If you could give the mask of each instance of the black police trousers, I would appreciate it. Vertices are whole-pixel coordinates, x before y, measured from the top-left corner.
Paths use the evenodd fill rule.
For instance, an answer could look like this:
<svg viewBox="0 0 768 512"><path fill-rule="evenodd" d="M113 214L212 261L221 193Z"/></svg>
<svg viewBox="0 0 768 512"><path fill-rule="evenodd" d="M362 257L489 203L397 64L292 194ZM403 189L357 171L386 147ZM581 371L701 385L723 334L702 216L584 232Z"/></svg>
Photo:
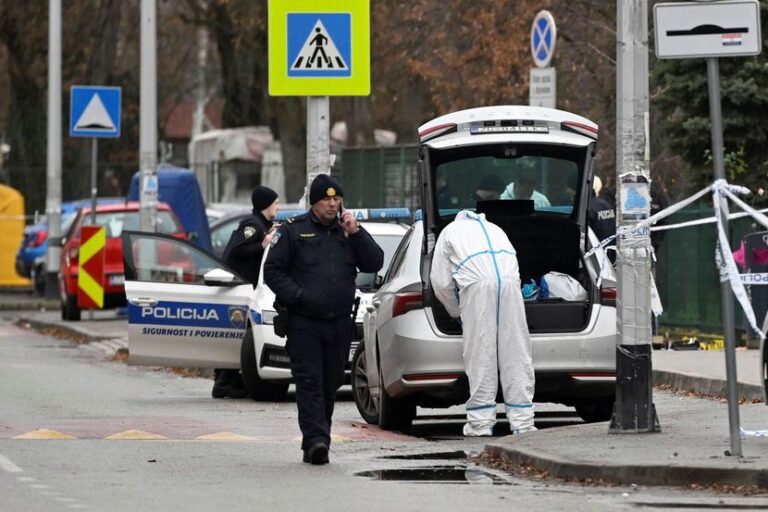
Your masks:
<svg viewBox="0 0 768 512"><path fill-rule="evenodd" d="M330 437L332 418L337 391L344 382L344 369L348 358L354 324L350 316L345 315L332 320L324 320L306 317L293 312L288 327L286 349L291 360L291 371L295 382L299 424L302 434L302 450L306 450L314 443L323 442L330 446Z"/></svg>

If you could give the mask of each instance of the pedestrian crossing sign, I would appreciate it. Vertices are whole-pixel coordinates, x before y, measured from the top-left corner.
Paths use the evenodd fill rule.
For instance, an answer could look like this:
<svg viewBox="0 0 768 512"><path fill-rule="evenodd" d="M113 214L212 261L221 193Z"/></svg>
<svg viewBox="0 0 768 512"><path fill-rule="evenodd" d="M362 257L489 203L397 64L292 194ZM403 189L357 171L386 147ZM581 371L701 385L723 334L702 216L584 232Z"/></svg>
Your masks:
<svg viewBox="0 0 768 512"><path fill-rule="evenodd" d="M274 96L325 96L370 95L370 32L369 23L370 11L369 0L269 0L269 93Z"/></svg>
<svg viewBox="0 0 768 512"><path fill-rule="evenodd" d="M72 86L70 97L70 137L81 137L118 138L120 134L121 102L121 87L85 86Z"/></svg>

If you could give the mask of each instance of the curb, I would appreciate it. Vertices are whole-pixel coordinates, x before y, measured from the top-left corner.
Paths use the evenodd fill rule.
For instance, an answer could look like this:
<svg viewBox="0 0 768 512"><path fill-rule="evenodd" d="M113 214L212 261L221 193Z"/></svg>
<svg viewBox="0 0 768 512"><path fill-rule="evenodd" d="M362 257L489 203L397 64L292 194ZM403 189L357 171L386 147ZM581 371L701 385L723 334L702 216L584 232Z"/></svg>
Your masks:
<svg viewBox="0 0 768 512"><path fill-rule="evenodd" d="M719 379L714 379L696 375L692 375L661 370L653 370L653 384L656 386L661 385L668 386L675 390L687 391L703 395L722 397L727 397L727 381ZM757 385L742 383L738 383L737 388L738 396L739 400L745 400L751 402L764 402L765 398L763 388Z"/></svg>
<svg viewBox="0 0 768 512"><path fill-rule="evenodd" d="M107 336L94 333L85 329L77 329L59 323L51 322L45 322L24 317L20 317L19 321L26 322L33 328L37 330L48 328L55 328L72 336L85 338L86 343L79 346L83 348L96 349L104 353L106 357L110 357L121 351L127 351L128 347L128 343L125 338L112 336Z"/></svg>
<svg viewBox="0 0 768 512"><path fill-rule="evenodd" d="M660 464L626 465L569 460L555 456L543 456L525 448L515 448L498 444L490 443L485 446L485 451L493 456L518 465L529 465L539 470L547 472L550 476L560 479L587 480L585 479L602 480L619 484L637 484L655 486L686 486L693 483L706 485L713 484L744 486L755 486L768 489L768 471L759 469L743 468L715 468L703 466L695 466Z"/></svg>

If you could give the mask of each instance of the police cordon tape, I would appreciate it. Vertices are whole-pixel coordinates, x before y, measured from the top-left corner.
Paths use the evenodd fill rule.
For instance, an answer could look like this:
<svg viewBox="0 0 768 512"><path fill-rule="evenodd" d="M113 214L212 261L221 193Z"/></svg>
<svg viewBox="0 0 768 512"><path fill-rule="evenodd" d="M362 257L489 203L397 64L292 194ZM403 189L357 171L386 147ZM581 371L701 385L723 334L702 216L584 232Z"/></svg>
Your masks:
<svg viewBox="0 0 768 512"><path fill-rule="evenodd" d="M618 226L616 234L601 241L599 245L603 249L617 237L634 237L645 234L648 230L652 231L685 227L696 224L689 222L672 225L655 227L654 224L688 206L708 193L712 192L713 200L714 218L717 226L718 236L718 244L715 250L715 259L720 275L721 282L728 281L736 298L741 306L745 316L754 332L764 341L765 337L762 329L758 328L754 312L744 287L744 283L736 265L727 236L720 222L722 211L718 204L722 204L723 208L727 210L727 204L726 199L730 199L747 214L768 229L768 217L761 212L754 209L738 198L735 194L751 194L750 190L742 186L729 184L726 180L720 179L689 197L664 209L632 226ZM587 253L585 257L589 257L596 252L597 246ZM699 224L712 221L705 219L693 222ZM735 217L728 214L727 219Z"/></svg>

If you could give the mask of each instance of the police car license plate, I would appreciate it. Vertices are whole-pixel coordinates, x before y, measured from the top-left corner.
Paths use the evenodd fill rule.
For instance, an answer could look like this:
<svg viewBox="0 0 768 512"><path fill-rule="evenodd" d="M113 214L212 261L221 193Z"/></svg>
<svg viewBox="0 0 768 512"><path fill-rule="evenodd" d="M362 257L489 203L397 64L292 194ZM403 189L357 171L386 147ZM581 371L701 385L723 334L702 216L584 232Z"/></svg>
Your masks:
<svg viewBox="0 0 768 512"><path fill-rule="evenodd" d="M112 275L110 276L109 277L109 283L111 286L124 285L125 281L124 275Z"/></svg>

